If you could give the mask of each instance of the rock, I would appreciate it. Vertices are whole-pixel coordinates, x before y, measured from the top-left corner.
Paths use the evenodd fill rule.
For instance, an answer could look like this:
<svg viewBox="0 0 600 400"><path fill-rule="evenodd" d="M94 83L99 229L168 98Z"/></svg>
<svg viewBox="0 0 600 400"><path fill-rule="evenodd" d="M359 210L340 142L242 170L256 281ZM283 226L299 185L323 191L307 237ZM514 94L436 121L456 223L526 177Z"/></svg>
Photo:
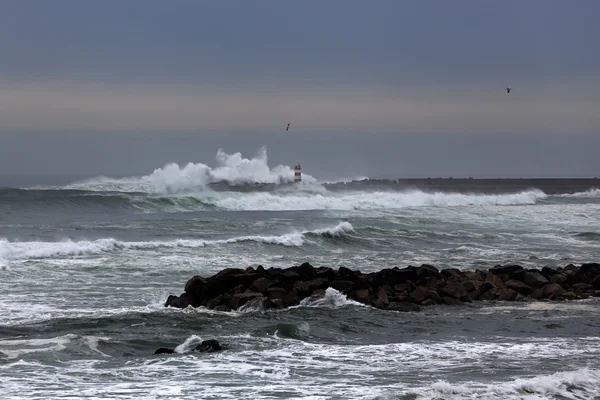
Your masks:
<svg viewBox="0 0 600 400"><path fill-rule="evenodd" d="M524 283L534 289L539 288L549 283L549 282L539 271L535 270L530 270L525 272L523 279L523 283Z"/></svg>
<svg viewBox="0 0 600 400"><path fill-rule="evenodd" d="M389 304L388 305L386 309L387 310L391 311L404 312L416 312L420 311L420 307L417 305L412 303L406 302L394 302Z"/></svg>
<svg viewBox="0 0 600 400"><path fill-rule="evenodd" d="M541 273L546 279L550 280L551 277L558 273L558 271L552 268L546 266L542 268Z"/></svg>
<svg viewBox="0 0 600 400"><path fill-rule="evenodd" d="M443 278L452 280L461 281L466 279L466 275L456 268L450 268L448 269L443 269L440 273Z"/></svg>
<svg viewBox="0 0 600 400"><path fill-rule="evenodd" d="M474 280L472 281L467 281L462 283L463 289L467 292L478 292L480 289L484 281L480 281Z"/></svg>
<svg viewBox="0 0 600 400"><path fill-rule="evenodd" d="M409 299L413 302L419 304L428 299L430 299L435 302L441 302L441 298L438 293L430 289L421 286L417 286L415 290L409 294Z"/></svg>
<svg viewBox="0 0 600 400"><path fill-rule="evenodd" d="M211 339L209 340L205 340L200 343L202 344L197 345L194 349L194 351L203 352L212 352L221 351L222 349L220 344L217 340Z"/></svg>
<svg viewBox="0 0 600 400"><path fill-rule="evenodd" d="M230 308L234 310L238 309L244 305L252 299L257 298L264 298L263 293L253 292L243 292L245 293L240 293L232 295L228 295L224 296L224 303Z"/></svg>
<svg viewBox="0 0 600 400"><path fill-rule="evenodd" d="M196 275L187 281L185 287L185 292L193 296L197 297L202 295L202 291L205 286L207 281L203 277Z"/></svg>
<svg viewBox="0 0 600 400"><path fill-rule="evenodd" d="M462 285L456 282L451 282L442 287L438 290L438 294L443 297L444 296L451 297L457 299L459 299L465 295L466 295Z"/></svg>
<svg viewBox="0 0 600 400"><path fill-rule="evenodd" d="M549 278L550 283L556 283L562 286L563 285L567 283L567 276L563 273L557 273L553 275Z"/></svg>
<svg viewBox="0 0 600 400"><path fill-rule="evenodd" d="M327 282L328 281L335 279L337 277L337 273L331 268L327 267L320 267L316 269L317 275L317 279L321 279Z"/></svg>
<svg viewBox="0 0 600 400"><path fill-rule="evenodd" d="M158 348L154 353L154 355L163 354L174 354L176 353L173 349L169 348Z"/></svg>
<svg viewBox="0 0 600 400"><path fill-rule="evenodd" d="M417 275L417 277L422 278L433 277L437 277L439 274L439 270L435 267L431 265L426 264L422 264L422 265L416 268L415 271Z"/></svg>
<svg viewBox="0 0 600 400"><path fill-rule="evenodd" d="M501 295L502 291L501 289L494 287L492 287L492 288L484 292L479 294L478 299L481 300L494 300L498 298ZM484 286L489 283L484 284L482 287Z"/></svg>
<svg viewBox="0 0 600 400"><path fill-rule="evenodd" d="M426 299L422 302L421 303L422 306L432 306L437 304L441 304L443 303L443 299L442 301L440 297L440 301L436 303L434 300L430 299Z"/></svg>
<svg viewBox="0 0 600 400"><path fill-rule="evenodd" d="M596 289L600 289L600 275L597 276L596 276L590 281L590 285L592 286Z"/></svg>
<svg viewBox="0 0 600 400"><path fill-rule="evenodd" d="M452 297L446 296L442 296L442 301L444 304L451 305L459 305L463 303L458 299Z"/></svg>
<svg viewBox="0 0 600 400"><path fill-rule="evenodd" d="M557 284L549 283L542 288L542 295L544 298L548 298L557 297L562 295L566 292L562 287Z"/></svg>
<svg viewBox="0 0 600 400"><path fill-rule="evenodd" d="M273 299L271 301L273 308L278 309L282 309L286 308L286 303L281 299Z"/></svg>
<svg viewBox="0 0 600 400"><path fill-rule="evenodd" d="M328 281L327 279L321 278L317 278L317 279L305 282L304 282L307 286L309 291L311 292L315 290L316 289L324 289L328 287L329 286Z"/></svg>
<svg viewBox="0 0 600 400"><path fill-rule="evenodd" d="M322 289L316 289L307 295L305 295L301 296L298 291L297 289L293 288L293 289L289 291L283 300L287 308L288 307L295 306L299 304L301 299L305 298L306 297L312 293L314 295L316 291L320 290L325 291Z"/></svg>
<svg viewBox="0 0 600 400"><path fill-rule="evenodd" d="M265 293L267 298L271 300L275 299L279 299L283 300L287 295L289 293L285 289L277 287L272 287L268 289L267 289Z"/></svg>
<svg viewBox="0 0 600 400"><path fill-rule="evenodd" d="M575 300L581 298L576 293L572 292L565 292L560 296L567 300Z"/></svg>
<svg viewBox="0 0 600 400"><path fill-rule="evenodd" d="M348 297L352 299L362 303L365 304L368 302L369 298L369 290L365 289L357 289L359 290L355 290L348 294Z"/></svg>
<svg viewBox="0 0 600 400"><path fill-rule="evenodd" d="M354 282L352 281L338 279L333 281L330 285L330 287L331 287L342 293L347 293L351 290L352 290L354 286Z"/></svg>
<svg viewBox="0 0 600 400"><path fill-rule="evenodd" d="M293 267L292 266L289 270L298 274L301 280L306 281L314 279L317 277L317 271L312 265L307 262L305 262L299 266Z"/></svg>
<svg viewBox="0 0 600 400"><path fill-rule="evenodd" d="M238 308L238 310L244 312L257 311L261 312L273 308L273 303L269 300L262 296L258 297L254 297L248 300L248 301Z"/></svg>
<svg viewBox="0 0 600 400"><path fill-rule="evenodd" d="M166 307L171 307L178 308L182 309L188 307L190 304L188 300L182 295L181 297L172 295L169 295L164 305Z"/></svg>
<svg viewBox="0 0 600 400"><path fill-rule="evenodd" d="M276 283L272 280L262 277L256 280L251 284L250 288L257 292L263 293L264 292L269 288L275 284Z"/></svg>
<svg viewBox="0 0 600 400"><path fill-rule="evenodd" d="M497 298L497 300L504 301L513 301L517 298L518 292L515 290L508 288L504 290L503 290Z"/></svg>
<svg viewBox="0 0 600 400"><path fill-rule="evenodd" d="M578 283L574 285L573 286L573 290L577 293L579 294L584 293L590 293L594 291L594 287L590 284L586 283Z"/></svg>
<svg viewBox="0 0 600 400"><path fill-rule="evenodd" d="M523 267L522 267L518 265L508 265L504 266L500 265L496 265L495 267L489 269L489 273L490 272L496 275L503 274L509 275L513 273L523 271Z"/></svg>
<svg viewBox="0 0 600 400"><path fill-rule="evenodd" d="M376 292L374 296L373 305L378 308L384 308L389 304L389 300L386 292L384 288L383 287L379 287Z"/></svg>
<svg viewBox="0 0 600 400"><path fill-rule="evenodd" d="M397 284L393 286L393 290L398 293L409 293L416 289L416 285L413 282L409 281L408 282L402 283Z"/></svg>
<svg viewBox="0 0 600 400"><path fill-rule="evenodd" d="M503 280L499 277L493 273L489 272L488 273L485 279L485 283L491 283L493 284L495 288L502 289L506 288L506 287Z"/></svg>
<svg viewBox="0 0 600 400"><path fill-rule="evenodd" d="M519 293L524 295L528 295L532 293L534 290L533 288L520 281L512 279L504 283L508 286L506 287L513 290Z"/></svg>

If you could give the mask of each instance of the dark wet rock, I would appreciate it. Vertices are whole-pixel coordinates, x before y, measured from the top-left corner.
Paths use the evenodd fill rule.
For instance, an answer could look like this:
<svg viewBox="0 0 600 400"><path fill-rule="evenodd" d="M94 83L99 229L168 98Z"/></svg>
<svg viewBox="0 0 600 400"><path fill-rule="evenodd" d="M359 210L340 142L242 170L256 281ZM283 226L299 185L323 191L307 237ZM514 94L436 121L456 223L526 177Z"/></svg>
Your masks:
<svg viewBox="0 0 600 400"><path fill-rule="evenodd" d="M562 285L566 284L568 280L566 275L563 273L556 273L549 278L549 282L552 283L556 283L562 286Z"/></svg>
<svg viewBox="0 0 600 400"><path fill-rule="evenodd" d="M557 297L562 295L566 292L560 285L556 284L549 283L542 288L542 294L543 298L550 298Z"/></svg>
<svg viewBox="0 0 600 400"><path fill-rule="evenodd" d="M193 296L201 296L202 292L202 289L205 287L206 283L206 279L200 276L195 276L190 279L187 282L185 286L185 292Z"/></svg>
<svg viewBox="0 0 600 400"><path fill-rule="evenodd" d="M354 283L355 282L347 280L340 279L333 281L329 286L343 293L348 293L354 287Z"/></svg>
<svg viewBox="0 0 600 400"><path fill-rule="evenodd" d="M565 292L560 296L567 300L575 300L580 298L580 296L573 292Z"/></svg>
<svg viewBox="0 0 600 400"><path fill-rule="evenodd" d="M549 283L549 282L539 271L535 270L530 270L525 272L523 279L523 283L535 289L539 288Z"/></svg>
<svg viewBox="0 0 600 400"><path fill-rule="evenodd" d="M266 295L270 300L277 299L284 300L288 293L285 289L277 287L272 287L266 290Z"/></svg>
<svg viewBox="0 0 600 400"><path fill-rule="evenodd" d="M449 282L438 290L439 295L442 296L451 297L456 299L460 299L462 297L466 295L466 293L461 283L455 282Z"/></svg>
<svg viewBox="0 0 600 400"><path fill-rule="evenodd" d="M270 301L272 304L274 309L282 309L286 308L286 303L281 299L274 299Z"/></svg>
<svg viewBox="0 0 600 400"><path fill-rule="evenodd" d="M502 289L506 287L503 280L499 277L493 273L489 272L488 272L486 276L484 284L485 283L489 283L493 284L495 288Z"/></svg>
<svg viewBox="0 0 600 400"><path fill-rule="evenodd" d="M508 288L501 292L497 298L497 300L504 301L513 301L517 298L518 294L519 293L515 290Z"/></svg>
<svg viewBox="0 0 600 400"><path fill-rule="evenodd" d="M511 279L505 283L507 287L508 288L513 290L519 293L524 295L528 295L532 293L535 289L531 287L520 281L513 279Z"/></svg>
<svg viewBox="0 0 600 400"><path fill-rule="evenodd" d="M261 277L254 281L250 287L253 290L257 292L263 292L275 284L275 281L273 280Z"/></svg>
<svg viewBox="0 0 600 400"><path fill-rule="evenodd" d="M439 270L435 267L431 265L427 264L422 264L421 266L417 267L415 271L417 275L417 277L422 278L433 277L437 277L439 274Z"/></svg>
<svg viewBox="0 0 600 400"><path fill-rule="evenodd" d="M174 354L176 353L174 349L168 348L158 348L154 353L154 355L163 354Z"/></svg>
<svg viewBox="0 0 600 400"><path fill-rule="evenodd" d="M315 268L310 264L307 261L299 266L293 267L292 266L289 270L298 274L302 280L306 281L307 280L311 280L316 278L317 276L317 272Z"/></svg>
<svg viewBox="0 0 600 400"><path fill-rule="evenodd" d="M442 296L442 303L448 305L461 305L462 303L460 300L452 297L446 296Z"/></svg>
<svg viewBox="0 0 600 400"><path fill-rule="evenodd" d="M374 295L373 306L377 307L378 308L384 308L389 304L389 300L386 292L384 288L383 287L379 287Z"/></svg>
<svg viewBox="0 0 600 400"><path fill-rule="evenodd" d="M504 266L500 265L498 265L494 267L489 269L489 273L490 272L497 275L500 274L504 274L509 275L513 273L522 271L524 270L522 266L516 265L508 265Z"/></svg>
<svg viewBox="0 0 600 400"><path fill-rule="evenodd" d="M576 293L580 294L585 293L590 293L594 291L594 287L590 284L586 283L578 283L573 285L573 289Z"/></svg>
<svg viewBox="0 0 600 400"><path fill-rule="evenodd" d="M425 300L429 299L437 303L441 303L441 298L439 294L432 290L422 286L418 286L414 291L410 293L409 298L412 302L419 304L423 303Z"/></svg>
<svg viewBox="0 0 600 400"><path fill-rule="evenodd" d="M559 272L555 269L546 266L542 268L541 273L546 279L550 280L551 277L558 273Z"/></svg>
<svg viewBox="0 0 600 400"><path fill-rule="evenodd" d="M217 340L211 339L209 340L205 340L203 341L198 345L194 348L194 351L203 352L214 352L221 351L222 349L220 344Z"/></svg>
<svg viewBox="0 0 600 400"><path fill-rule="evenodd" d="M352 299L362 303L367 303L369 298L369 290L365 289L357 289L359 290L355 290L350 293L349 292L349 297Z"/></svg>
<svg viewBox="0 0 600 400"><path fill-rule="evenodd" d="M461 281L465 279L468 279L464 273L459 270L455 268L451 268L449 269L444 269L440 272L442 277L448 279L450 279L456 281Z"/></svg>
<svg viewBox="0 0 600 400"><path fill-rule="evenodd" d="M178 296L169 295L164 306L180 308L203 306L212 309L224 311L235 310L259 310L278 309L298 305L302 300L312 296L323 297L327 288L332 288L361 303L384 309L406 308L406 304L456 304L480 300L504 300L509 301L527 299L570 300L596 294L600 289L600 264L584 264L580 267L572 265L555 269L546 267L541 270L526 270L517 265L497 266L488 270L462 271L453 268L439 270L431 265L386 268L376 272L364 273L343 266L336 270L326 267L314 267L307 262L287 269L277 268L265 269L261 266L246 269L234 268L225 269L210 277L194 276L186 282L185 292Z"/></svg>

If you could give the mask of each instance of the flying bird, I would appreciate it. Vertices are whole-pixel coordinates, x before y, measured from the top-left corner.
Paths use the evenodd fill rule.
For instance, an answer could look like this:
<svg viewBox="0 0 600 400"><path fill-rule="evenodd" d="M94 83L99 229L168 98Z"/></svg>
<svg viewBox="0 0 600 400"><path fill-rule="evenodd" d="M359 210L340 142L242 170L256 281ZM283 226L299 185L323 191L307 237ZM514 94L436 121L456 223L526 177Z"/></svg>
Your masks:
<svg viewBox="0 0 600 400"><path fill-rule="evenodd" d="M507 93L510 93L512 89L511 87L507 87L506 89Z"/></svg>
<svg viewBox="0 0 600 400"><path fill-rule="evenodd" d="M289 131L290 125L290 123L288 123L286 128L286 132Z"/></svg>

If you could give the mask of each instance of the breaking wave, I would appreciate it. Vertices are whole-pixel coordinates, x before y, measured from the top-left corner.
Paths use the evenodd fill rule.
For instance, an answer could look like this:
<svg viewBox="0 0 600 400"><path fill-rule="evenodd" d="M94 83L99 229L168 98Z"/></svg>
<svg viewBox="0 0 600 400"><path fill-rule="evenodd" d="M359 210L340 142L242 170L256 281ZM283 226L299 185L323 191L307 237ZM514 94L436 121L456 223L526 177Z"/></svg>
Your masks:
<svg viewBox="0 0 600 400"><path fill-rule="evenodd" d="M573 198L596 198L600 197L600 189L596 188L595 188L582 192L578 192L570 194L564 194L556 195L556 197Z"/></svg>
<svg viewBox="0 0 600 400"><path fill-rule="evenodd" d="M244 158L240 152L229 154L219 149L216 156L216 167L211 167L202 163L189 163L183 166L176 163L170 163L161 168L156 169L150 174L142 177L112 178L102 176L79 182L73 183L64 187L64 189L72 189L96 191L143 192L168 194L193 192L205 190L207 185L212 183L223 182L233 185L260 183L280 184L293 182L294 172L290 166L278 165L272 168L268 167L268 160L266 148L262 147L253 158ZM302 177L305 184L316 183L316 179L304 173Z"/></svg>
<svg viewBox="0 0 600 400"><path fill-rule="evenodd" d="M179 239L168 241L147 241L135 242L121 241L111 238L100 239L92 241L76 241L68 240L60 242L43 242L39 241L17 242L0 239L0 265L4 265L10 261L62 257L73 257L131 250L145 251L150 250L183 248L191 249L248 242L252 242L270 245L279 245L289 247L302 247L307 236L330 238L344 237L355 230L349 222L342 222L335 227L295 232L274 236L264 236L258 235L242 236L226 239L207 240L185 239Z"/></svg>

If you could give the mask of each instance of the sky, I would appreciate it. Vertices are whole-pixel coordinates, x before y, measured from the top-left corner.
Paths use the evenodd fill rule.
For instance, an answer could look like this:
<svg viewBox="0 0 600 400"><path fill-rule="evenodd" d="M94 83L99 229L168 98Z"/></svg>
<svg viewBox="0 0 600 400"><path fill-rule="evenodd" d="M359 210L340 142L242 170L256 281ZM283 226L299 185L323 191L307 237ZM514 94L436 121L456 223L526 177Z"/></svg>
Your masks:
<svg viewBox="0 0 600 400"><path fill-rule="evenodd" d="M478 0L436 1L358 0L296 1L105 0L96 2L73 0L2 0L0 18L0 176L122 176L147 174L169 162L214 164L217 149L252 156L262 145L267 147L270 165L302 163L315 177L331 178L355 176L386 177L462 176L485 177L591 177L600 175L600 46L599 2L592 0Z"/></svg>

